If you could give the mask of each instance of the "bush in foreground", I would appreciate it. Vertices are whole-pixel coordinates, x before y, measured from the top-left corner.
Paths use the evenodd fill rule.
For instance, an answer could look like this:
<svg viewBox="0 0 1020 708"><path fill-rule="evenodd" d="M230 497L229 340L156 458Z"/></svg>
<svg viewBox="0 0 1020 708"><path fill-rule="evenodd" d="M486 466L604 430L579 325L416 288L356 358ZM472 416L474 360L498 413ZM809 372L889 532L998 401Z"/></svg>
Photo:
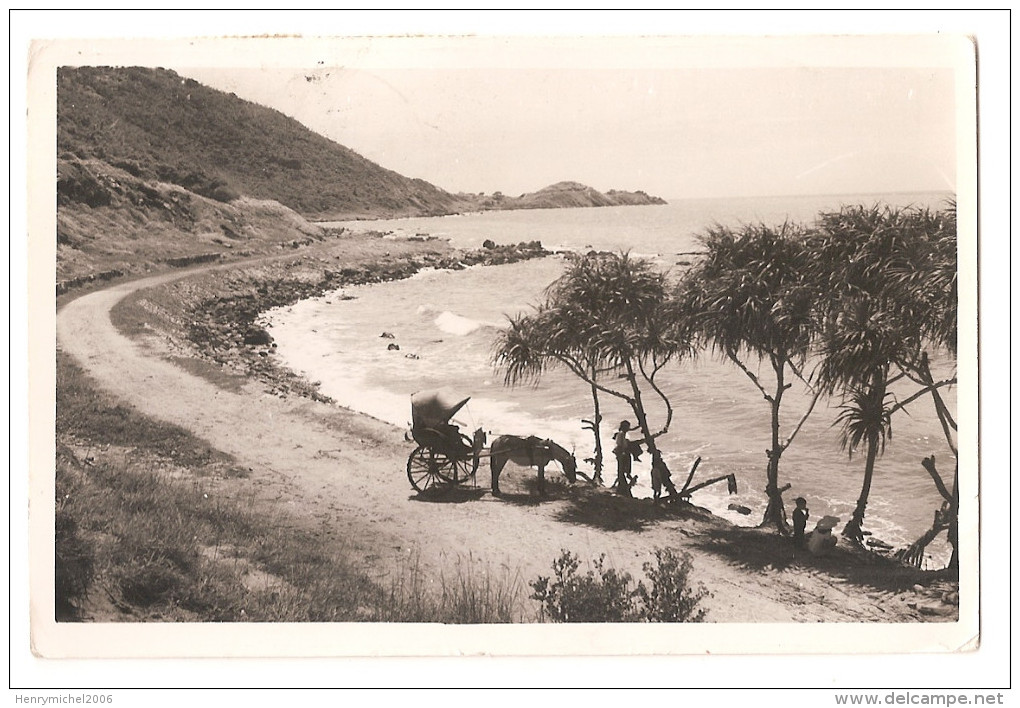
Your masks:
<svg viewBox="0 0 1020 708"><path fill-rule="evenodd" d="M553 563L554 577L540 576L530 584L534 592L531 597L541 603L542 615L555 622L702 622L706 612L696 606L710 593L700 585L691 588L689 575L692 565L690 555L685 552L679 554L673 549L655 549L656 564L644 563L644 570L651 587L639 580L635 588L631 574L605 567L605 555L592 561L593 568L582 575L578 573L581 561L566 549Z"/></svg>
<svg viewBox="0 0 1020 708"><path fill-rule="evenodd" d="M655 565L647 562L643 566L646 576L651 581L651 588L646 587L643 583L638 583L637 594L642 604L641 611L642 619L652 622L703 622L706 613L704 609L698 609L699 602L711 594L702 586L692 587L689 580L692 567L691 556L686 552L678 554L675 550L656 548L655 553L656 561Z"/></svg>

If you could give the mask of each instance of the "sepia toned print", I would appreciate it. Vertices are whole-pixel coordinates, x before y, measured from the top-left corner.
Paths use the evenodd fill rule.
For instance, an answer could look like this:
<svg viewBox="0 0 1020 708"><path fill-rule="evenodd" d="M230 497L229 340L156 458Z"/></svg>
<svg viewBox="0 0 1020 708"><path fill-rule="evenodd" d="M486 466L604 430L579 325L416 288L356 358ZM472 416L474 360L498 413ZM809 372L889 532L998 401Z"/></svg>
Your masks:
<svg viewBox="0 0 1020 708"><path fill-rule="evenodd" d="M38 182L57 208L33 223L53 244L34 250L35 266L56 279L43 302L55 316L56 357L47 395L54 395L50 456L33 457L33 490L55 500L52 517L33 519L33 633L50 656L641 654L960 650L977 646L976 365L973 46L958 37L743 39L627 39L207 40L185 44L100 43L75 56L73 41L43 46L32 77L35 101L53 117L32 136L55 146L56 178Z"/></svg>

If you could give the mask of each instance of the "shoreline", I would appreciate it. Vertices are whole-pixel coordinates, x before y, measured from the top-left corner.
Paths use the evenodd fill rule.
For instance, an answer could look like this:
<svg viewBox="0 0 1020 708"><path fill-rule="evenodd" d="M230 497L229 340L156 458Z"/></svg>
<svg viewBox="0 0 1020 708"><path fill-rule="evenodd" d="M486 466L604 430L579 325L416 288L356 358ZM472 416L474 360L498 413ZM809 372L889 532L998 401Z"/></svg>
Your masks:
<svg viewBox="0 0 1020 708"><path fill-rule="evenodd" d="M914 588L925 582L941 594L946 579L934 571L911 571L888 560L842 548L826 559L797 559L783 539L757 529L738 527L719 517L705 517L693 507L669 511L622 499L604 490L570 490L539 505L506 503L433 505L406 496L407 481L393 469L405 460L408 447L374 424L356 422L367 417L346 411L346 427L339 439L351 463L377 470L364 478L337 478L335 464L308 478L309 454L290 450L298 436L293 424L276 419L278 441L260 451L276 460L269 468L302 488L299 499L324 482L346 518L336 521L359 529L356 536L375 549L383 538L439 538L451 547L497 563L509 553L520 570L546 573L564 534L580 528L591 549L607 551L623 569L641 567L631 548L641 532L643 547L659 541L695 551L698 577L721 596L710 607L709 621L944 621L948 619L915 608L935 598ZM303 249L291 258L233 264L212 277L199 271L170 275L171 282L130 294L112 307L114 320L121 331L143 341L150 351L180 370L179 359L200 354L209 367L197 373L222 389L238 391L237 403L226 401L235 431L220 430L215 420L202 424L184 402L178 416L216 447L243 459L254 452L247 438L257 426L246 423L240 401L276 399L281 411L303 410L299 419L320 420L326 409L308 409L302 400L322 406L297 384L295 374L275 370L267 351L271 343L244 344L245 332L232 323L203 325L217 336L187 340L188 315L218 293L222 307L205 315L214 320L228 313L254 319L266 309L347 284L337 280L403 275L440 262L463 268L465 261L486 255L468 256L434 240L402 242L356 237L348 241ZM863 602L853 602L845 608L835 601L817 602L835 582L861 583ZM367 509L395 506L401 510L388 512L385 534L363 528ZM896 612L878 607L878 596L896 596ZM781 598L797 593L808 606L799 610ZM441 548L426 560L441 572L444 562ZM369 425L380 437L375 443L355 431ZM743 598L751 586L762 597L748 606ZM537 545L522 550L511 539L524 537ZM335 250L344 251L344 267L337 269ZM229 433L230 444L216 444L216 435ZM230 369L226 387L223 374L208 369ZM251 383L263 391L252 400ZM201 351L201 342L212 342L211 351ZM176 386L193 387L185 376ZM200 399L215 407L206 393ZM157 406L161 417L169 414Z"/></svg>
<svg viewBox="0 0 1020 708"><path fill-rule="evenodd" d="M167 313L167 330L163 333L181 350L241 375L256 377L277 394L293 392L324 403L332 400L317 392L317 387L269 356L275 344L259 322L263 313L348 287L406 279L427 269L455 271L474 266L498 265L554 255L537 241L464 251L453 248L444 240L431 237L391 240L376 232L344 235L339 241L267 262L238 263L227 267L232 273L226 285L214 277L199 276L191 287L181 288L178 280L162 286L169 291L159 307L170 311L176 303L180 311ZM138 295L116 306L114 314L129 333L148 333L138 323L153 312L137 312ZM349 251L352 245L366 253L352 262L340 262L336 251Z"/></svg>

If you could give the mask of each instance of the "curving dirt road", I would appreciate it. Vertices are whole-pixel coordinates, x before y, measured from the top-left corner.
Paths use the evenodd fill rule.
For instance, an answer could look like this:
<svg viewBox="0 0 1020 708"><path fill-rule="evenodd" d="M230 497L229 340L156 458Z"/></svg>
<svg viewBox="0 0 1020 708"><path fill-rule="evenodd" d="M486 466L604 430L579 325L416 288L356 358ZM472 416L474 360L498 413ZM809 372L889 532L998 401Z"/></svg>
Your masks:
<svg viewBox="0 0 1020 708"><path fill-rule="evenodd" d="M380 575L399 571L414 552L431 571L455 573L458 566L473 564L517 574L525 584L539 574L550 574L552 560L566 548L586 559L606 553L607 563L642 578L641 567L656 546L682 546L694 555L695 574L715 595L704 603L713 622L917 621L899 597L871 588L851 587L837 578L795 563L779 569L750 569L705 545L703 533L725 534L725 523L676 516L650 508L650 502L625 500L601 493L578 495L569 492L542 503L529 499L496 499L481 488L444 503L417 500L405 476L405 463L413 445L403 440L403 431L369 418L299 397L269 396L257 382L249 382L240 394L223 390L169 362L158 341L128 339L111 322L110 309L130 293L222 266L180 272L120 284L81 296L62 307L57 316L57 346L78 361L99 385L150 416L183 426L254 471L250 483L273 493L283 507L315 523L331 525L337 540L357 552ZM641 519L618 530L607 519ZM483 460L478 486L487 486L487 469Z"/></svg>

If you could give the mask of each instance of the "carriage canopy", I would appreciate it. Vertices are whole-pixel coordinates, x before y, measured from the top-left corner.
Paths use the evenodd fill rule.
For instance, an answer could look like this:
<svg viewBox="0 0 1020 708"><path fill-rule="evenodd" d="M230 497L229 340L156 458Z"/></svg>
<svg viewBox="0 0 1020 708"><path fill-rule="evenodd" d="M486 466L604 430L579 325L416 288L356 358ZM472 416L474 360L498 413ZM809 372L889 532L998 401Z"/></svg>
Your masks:
<svg viewBox="0 0 1020 708"><path fill-rule="evenodd" d="M469 401L471 397L463 397L446 390L425 390L411 395L412 419L412 427L416 430L421 430L429 428L436 428L449 422L452 417Z"/></svg>

